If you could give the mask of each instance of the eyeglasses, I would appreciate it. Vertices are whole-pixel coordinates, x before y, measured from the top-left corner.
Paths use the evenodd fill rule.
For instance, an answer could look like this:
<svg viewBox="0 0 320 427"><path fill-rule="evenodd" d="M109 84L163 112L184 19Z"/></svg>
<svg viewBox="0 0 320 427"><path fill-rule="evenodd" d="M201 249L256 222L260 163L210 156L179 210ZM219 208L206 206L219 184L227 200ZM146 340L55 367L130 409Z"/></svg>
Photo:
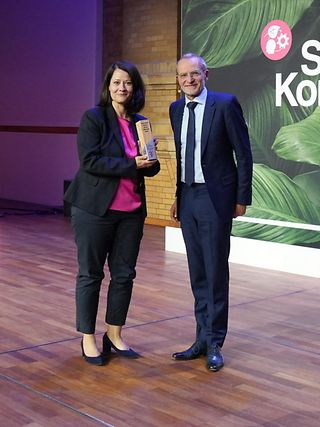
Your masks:
<svg viewBox="0 0 320 427"><path fill-rule="evenodd" d="M189 73L177 73L177 76L181 79L187 79L189 75L191 79L199 78L201 76L201 72L200 70L196 70Z"/></svg>

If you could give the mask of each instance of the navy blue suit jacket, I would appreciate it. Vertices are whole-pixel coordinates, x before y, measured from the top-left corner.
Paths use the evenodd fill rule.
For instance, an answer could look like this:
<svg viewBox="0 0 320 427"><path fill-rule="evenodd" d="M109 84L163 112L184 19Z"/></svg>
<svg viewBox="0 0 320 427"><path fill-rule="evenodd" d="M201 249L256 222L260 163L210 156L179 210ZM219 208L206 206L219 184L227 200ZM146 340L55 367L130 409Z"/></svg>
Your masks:
<svg viewBox="0 0 320 427"><path fill-rule="evenodd" d="M235 96L228 94L208 91L203 120L201 140L201 165L206 185L211 199L217 213L222 221L229 221L234 216L235 204L250 205L252 196L252 156L247 126L244 119L241 107ZM185 101L184 97L170 104L169 112L176 148L177 170L177 214L179 220L179 208L181 188L181 128Z"/></svg>
<svg viewBox="0 0 320 427"><path fill-rule="evenodd" d="M159 161L149 168L136 169L136 160L126 156L123 142L115 111L111 105L105 108L95 107L85 112L81 120L77 138L78 153L80 161L80 167L74 179L65 193L64 200L90 213L100 216L104 215L110 204L117 190L120 178L125 177L136 179L138 183L138 190L141 194L142 206L145 216L146 210L144 176L155 176L160 170ZM145 118L137 113L132 116L133 122L133 130L137 141L138 139L134 123Z"/></svg>

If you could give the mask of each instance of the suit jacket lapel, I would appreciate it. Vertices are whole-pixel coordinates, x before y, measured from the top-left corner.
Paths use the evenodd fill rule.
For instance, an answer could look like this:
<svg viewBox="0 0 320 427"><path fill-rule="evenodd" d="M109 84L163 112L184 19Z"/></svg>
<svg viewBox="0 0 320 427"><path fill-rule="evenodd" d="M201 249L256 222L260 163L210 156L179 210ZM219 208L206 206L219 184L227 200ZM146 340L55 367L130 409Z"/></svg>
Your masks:
<svg viewBox="0 0 320 427"><path fill-rule="evenodd" d="M119 125L117 119L116 114L112 106L108 106L107 108L106 106L106 114L107 122L112 130L118 143L119 143L123 151L124 152L125 152L125 148L122 139Z"/></svg>
<svg viewBox="0 0 320 427"><path fill-rule="evenodd" d="M201 139L201 155L203 155L208 141L208 138L210 130L216 109L215 105L215 101L213 93L208 91L208 93L205 107L203 121Z"/></svg>
<svg viewBox="0 0 320 427"><path fill-rule="evenodd" d="M179 102L176 109L174 113L173 121L174 125L174 139L176 143L177 159L180 159L181 155L181 132L183 116L185 102L183 97Z"/></svg>

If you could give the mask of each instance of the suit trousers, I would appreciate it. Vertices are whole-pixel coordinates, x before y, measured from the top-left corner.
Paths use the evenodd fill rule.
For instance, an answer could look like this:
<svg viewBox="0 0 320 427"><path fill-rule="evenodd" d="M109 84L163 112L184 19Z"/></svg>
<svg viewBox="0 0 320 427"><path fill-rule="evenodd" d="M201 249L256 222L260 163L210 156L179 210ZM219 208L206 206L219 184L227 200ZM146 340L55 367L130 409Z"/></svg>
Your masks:
<svg viewBox="0 0 320 427"><path fill-rule="evenodd" d="M77 248L79 269L76 284L76 326L78 331L92 335L95 331L101 284L104 277L104 268L107 260L110 276L107 298L107 304L105 320L108 324L121 326L125 324L131 298L134 279L136 275L135 269L141 241L143 235L144 215L141 208L133 212L126 212L109 210L101 217L92 214L73 206L72 211L72 227Z"/></svg>
<svg viewBox="0 0 320 427"><path fill-rule="evenodd" d="M222 347L227 333L229 296L229 266L228 261L230 249L230 239L232 219L225 221L221 220L215 210L205 184L194 184L190 186L182 184L180 211L180 219L182 232L186 248L191 285L195 303L194 308L197 327L196 332L196 339L204 346L209 346L217 344Z"/></svg>

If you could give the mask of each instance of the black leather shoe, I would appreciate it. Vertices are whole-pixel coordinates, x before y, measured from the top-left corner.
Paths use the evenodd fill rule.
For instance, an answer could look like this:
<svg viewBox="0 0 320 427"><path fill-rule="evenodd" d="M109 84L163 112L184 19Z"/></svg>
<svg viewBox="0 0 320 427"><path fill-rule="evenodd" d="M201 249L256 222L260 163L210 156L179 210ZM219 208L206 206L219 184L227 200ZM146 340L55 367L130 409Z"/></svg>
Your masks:
<svg viewBox="0 0 320 427"><path fill-rule="evenodd" d="M139 358L140 356L141 355L130 348L127 350L121 350L116 347L112 342L108 336L106 332L103 337L103 355L106 356L111 353L111 348L113 348L118 355L123 357L132 358Z"/></svg>
<svg viewBox="0 0 320 427"><path fill-rule="evenodd" d="M82 355L85 361L89 363L94 365L101 366L105 364L107 362L101 353L99 356L95 356L91 357L92 356L87 356L84 351L83 344L83 339L81 339L81 345Z"/></svg>
<svg viewBox="0 0 320 427"><path fill-rule="evenodd" d="M209 371L213 371L215 372L220 370L224 365L224 360L223 355L219 346L218 345L214 345L208 348L207 363L207 368Z"/></svg>
<svg viewBox="0 0 320 427"><path fill-rule="evenodd" d="M191 347L186 350L181 352L177 352L172 354L172 358L176 360L192 360L201 357L202 355L206 355L206 350L205 346L196 341L197 342L193 343Z"/></svg>

